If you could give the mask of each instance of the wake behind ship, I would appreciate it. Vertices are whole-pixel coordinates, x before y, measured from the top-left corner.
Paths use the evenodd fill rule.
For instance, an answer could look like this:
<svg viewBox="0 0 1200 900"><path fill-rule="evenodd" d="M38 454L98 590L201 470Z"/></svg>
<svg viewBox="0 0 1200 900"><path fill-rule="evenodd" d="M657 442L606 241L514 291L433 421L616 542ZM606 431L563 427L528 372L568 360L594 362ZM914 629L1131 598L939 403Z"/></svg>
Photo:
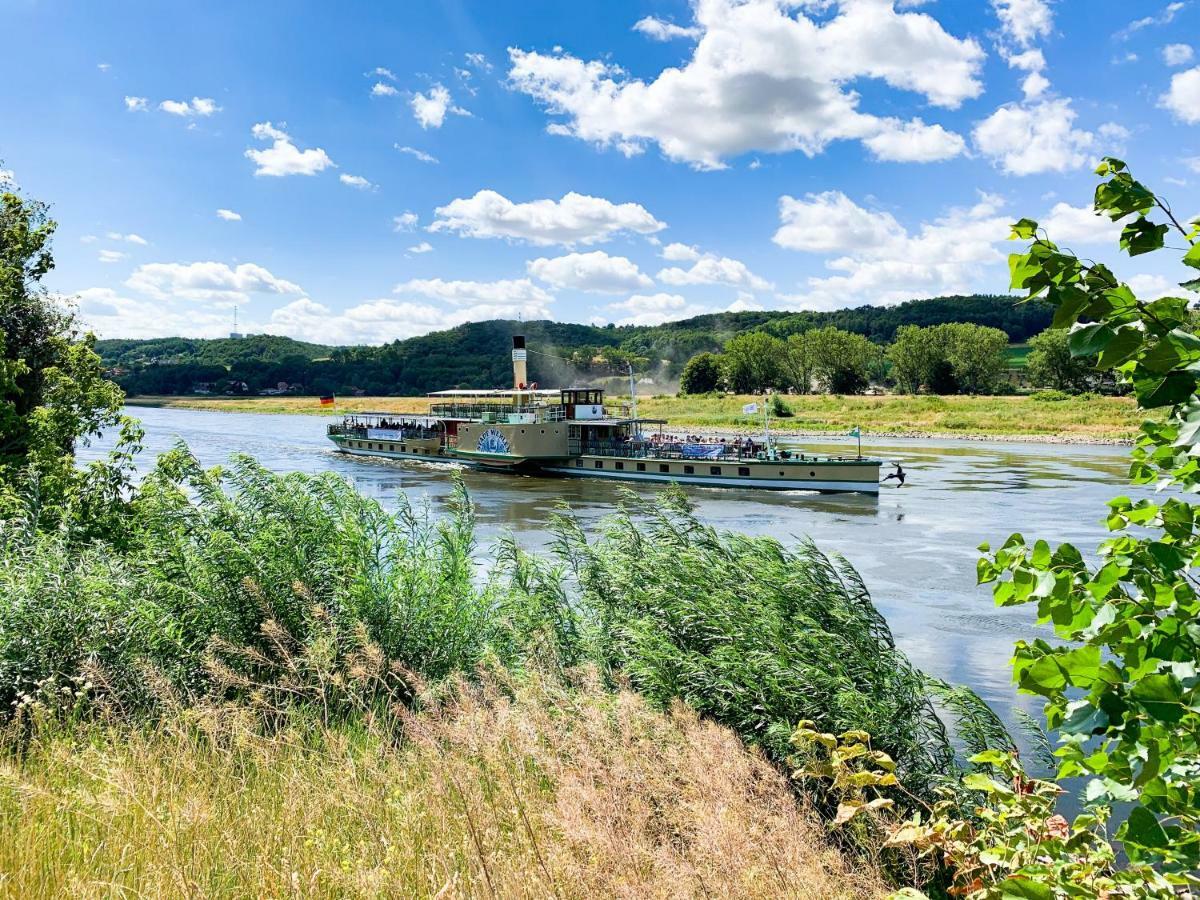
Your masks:
<svg viewBox="0 0 1200 900"><path fill-rule="evenodd" d="M340 423L328 426L328 435L340 451L354 455L404 459L456 461L484 469L525 471L555 475L776 490L878 493L881 460L859 456L819 456L776 448L768 436L720 441L689 440L669 433L666 420L638 418L635 400L628 409L614 411L605 405L604 391L592 388L538 389L527 381L527 351L524 336L513 336L513 390L447 390L431 393L430 414L364 413L346 415Z"/></svg>

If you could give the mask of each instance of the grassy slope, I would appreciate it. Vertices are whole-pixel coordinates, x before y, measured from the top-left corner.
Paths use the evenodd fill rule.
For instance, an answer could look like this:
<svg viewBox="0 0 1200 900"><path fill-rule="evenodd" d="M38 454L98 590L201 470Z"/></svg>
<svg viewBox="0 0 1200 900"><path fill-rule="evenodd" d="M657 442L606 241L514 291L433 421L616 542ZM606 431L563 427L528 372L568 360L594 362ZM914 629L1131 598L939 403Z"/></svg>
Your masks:
<svg viewBox="0 0 1200 900"><path fill-rule="evenodd" d="M1130 439L1142 420L1132 400L1125 398L1077 398L1047 403L1027 397L910 396L846 397L819 395L786 398L795 415L791 418L772 419L772 428L782 432L839 432L858 424L868 433L968 436L1056 437L1089 440ZM322 408L314 397L247 398L141 397L130 400L135 405L242 412L324 414L364 411L424 413L429 408L427 399L378 397L340 398L335 409ZM673 426L754 431L761 426L761 419L741 414L743 404L762 398L731 396L725 397L641 398L638 412L644 417L668 418Z"/></svg>
<svg viewBox="0 0 1200 900"><path fill-rule="evenodd" d="M367 897L584 896L866 897L886 894L880 879L860 862L852 867L827 843L815 817L797 803L784 778L729 732L681 707L660 714L635 695L533 682L481 690L461 690L442 706L408 719L402 743L366 724L328 728L300 721L267 738L240 709L200 708L151 730L109 728L41 737L22 755L0 752L0 895L27 898L67 896L334 896Z"/></svg>

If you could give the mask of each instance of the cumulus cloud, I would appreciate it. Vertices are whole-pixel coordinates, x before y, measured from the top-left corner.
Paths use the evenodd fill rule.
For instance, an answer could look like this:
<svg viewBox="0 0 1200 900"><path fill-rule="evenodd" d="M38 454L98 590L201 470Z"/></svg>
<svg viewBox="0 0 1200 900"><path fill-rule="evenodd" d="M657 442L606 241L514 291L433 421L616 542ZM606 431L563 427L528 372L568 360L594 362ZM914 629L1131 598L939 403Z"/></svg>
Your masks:
<svg viewBox="0 0 1200 900"><path fill-rule="evenodd" d="M296 284L277 277L263 267L252 263L244 263L232 268L226 264L208 261L189 263L155 263L139 266L124 283L131 289L158 299L177 297L190 300L236 302L248 300L250 294L275 294L302 293L302 289Z"/></svg>
<svg viewBox="0 0 1200 900"><path fill-rule="evenodd" d="M102 263L109 264L120 262L127 258L128 254L118 251L103 249L98 253L98 261Z"/></svg>
<svg viewBox="0 0 1200 900"><path fill-rule="evenodd" d="M220 110L213 99L195 97L190 101L164 100L157 105L160 110L169 114L181 117L208 117ZM127 107L130 98L126 98Z"/></svg>
<svg viewBox="0 0 1200 900"><path fill-rule="evenodd" d="M216 216L221 219L227 221L241 221L242 217L239 213L225 208L221 208L216 211Z"/></svg>
<svg viewBox="0 0 1200 900"><path fill-rule="evenodd" d="M1010 216L1001 215L1000 198L984 194L971 208L950 210L943 217L910 232L889 212L864 209L840 192L832 191L797 199L785 196L780 200L780 226L773 241L785 248L830 255L824 266L835 274L807 279L805 292L779 296L788 305L809 309L836 309L861 304L887 304L909 299L965 292L973 288L982 268L1005 260L997 245L1009 235Z"/></svg>
<svg viewBox="0 0 1200 900"><path fill-rule="evenodd" d="M684 297L677 294L657 293L650 295L636 294L621 302L608 305L608 309L625 315L617 320L617 324L649 326L698 314L706 310L699 308L690 308Z"/></svg>
<svg viewBox="0 0 1200 900"><path fill-rule="evenodd" d="M661 257L669 261L694 261L700 258L702 254L695 246L686 245L678 242L674 242L666 245L662 250Z"/></svg>
<svg viewBox="0 0 1200 900"><path fill-rule="evenodd" d="M554 300L553 296L527 278L486 282L463 280L446 280L436 278L410 280L395 286L393 294L414 294L427 298L455 304L475 307L493 305L507 307L514 307L521 304L549 305Z"/></svg>
<svg viewBox="0 0 1200 900"><path fill-rule="evenodd" d="M1021 46L1028 46L1036 40L1048 36L1051 32L1053 24L1053 16L1049 3L1044 0L992 0L992 4L1000 23L1004 35Z"/></svg>
<svg viewBox="0 0 1200 900"><path fill-rule="evenodd" d="M1160 104L1169 110L1181 121L1188 124L1200 124L1200 66L1173 75L1169 90L1160 97Z"/></svg>
<svg viewBox="0 0 1200 900"><path fill-rule="evenodd" d="M339 181L343 184L361 190L368 190L377 187L364 177L357 175L343 173L339 175Z"/></svg>
<svg viewBox="0 0 1200 900"><path fill-rule="evenodd" d="M1040 49L1034 48L1022 52L1008 55L1006 61L1010 67L1032 72L1040 72L1046 67L1046 61L1043 53Z"/></svg>
<svg viewBox="0 0 1200 900"><path fill-rule="evenodd" d="M135 96L124 96L124 104L127 110L131 112L140 111L146 111L148 108L148 98Z"/></svg>
<svg viewBox="0 0 1200 900"><path fill-rule="evenodd" d="M376 82L372 87L370 92L372 96L394 96L399 94L399 91L392 85L382 82Z"/></svg>
<svg viewBox="0 0 1200 900"><path fill-rule="evenodd" d="M1133 21L1115 34L1114 38L1121 40L1126 40L1142 29L1153 26L1160 26L1170 24L1178 13L1185 8L1186 3L1181 0L1170 2L1155 15L1146 16Z"/></svg>
<svg viewBox="0 0 1200 900"><path fill-rule="evenodd" d="M377 67L369 72L365 73L366 77L381 77L393 81L397 80L395 75L389 68L383 67Z"/></svg>
<svg viewBox="0 0 1200 900"><path fill-rule="evenodd" d="M648 16L641 19L634 24L633 29L656 41L667 41L680 38L694 39L702 35L702 29L697 26L684 27L652 16Z"/></svg>
<svg viewBox="0 0 1200 900"><path fill-rule="evenodd" d="M110 240L135 244L141 246L145 246L149 244L145 239L136 233L125 234L110 231L106 233L106 237Z"/></svg>
<svg viewBox="0 0 1200 900"><path fill-rule="evenodd" d="M1050 86L1050 81L1039 72L1032 72L1022 81L1022 89L1026 100L1034 100L1041 96Z"/></svg>
<svg viewBox="0 0 1200 900"><path fill-rule="evenodd" d="M256 164L255 176L281 177L293 175L314 175L335 164L322 148L312 148L301 151L292 141L290 136L280 128L276 128L270 121L253 125L252 134L256 139L272 141L271 147L264 149L249 148L245 152L245 156Z"/></svg>
<svg viewBox="0 0 1200 900"><path fill-rule="evenodd" d="M555 258L539 258L526 263L529 273L540 280L559 288L571 289L596 293L621 293L647 288L653 285L653 280L640 271L637 265L626 257L609 255L601 250L587 253L573 253Z"/></svg>
<svg viewBox="0 0 1200 900"><path fill-rule="evenodd" d="M1052 207L1049 214L1039 223L1045 230L1050 240L1065 245L1074 243L1087 244L1101 244L1115 246L1122 229L1121 224L1114 222L1105 215L1098 214L1090 207L1076 207L1064 202L1059 202Z"/></svg>
<svg viewBox="0 0 1200 900"><path fill-rule="evenodd" d="M449 90L443 85L439 83L432 86L428 93L416 92L410 101L414 117L423 129L441 128L448 114L470 117L471 113L463 108L454 105Z"/></svg>
<svg viewBox="0 0 1200 900"><path fill-rule="evenodd" d="M201 308L194 303L176 304L169 302L131 298L109 288L94 287L79 291L76 296L81 323L102 338L122 338L139 339L176 336L207 338L226 337L230 329L230 317L227 311Z"/></svg>
<svg viewBox="0 0 1200 900"><path fill-rule="evenodd" d="M402 146L397 143L393 145L396 150L402 153L409 155L422 162L432 164L438 164L439 160L435 157L425 152L410 146Z"/></svg>
<svg viewBox="0 0 1200 900"><path fill-rule="evenodd" d="M433 251L433 247L429 242L423 241L415 245L408 247L407 251L414 254L423 254Z"/></svg>
<svg viewBox="0 0 1200 900"><path fill-rule="evenodd" d="M667 157L704 169L723 168L725 159L750 151L819 153L830 141L877 139L871 149L879 158L899 160L945 158L961 153L964 145L939 126L878 116L859 110L860 94L847 86L863 78L877 79L892 88L916 93L935 106L954 108L983 91L978 74L984 53L975 40L952 37L927 13L895 10L892 0L841 0L835 16L821 23L776 0L704 0L694 6L696 25L703 33L684 66L667 68L647 82L608 62L510 48L509 83L540 102L557 120L547 130L635 154L656 143Z"/></svg>
<svg viewBox="0 0 1200 900"><path fill-rule="evenodd" d="M1069 98L1047 100L1033 104L1010 104L999 107L993 114L976 125L973 134L976 147L996 165L1008 174L1025 175L1054 171L1061 172L1080 167L1088 162L1095 139L1093 134L1073 128L1076 115Z"/></svg>
<svg viewBox="0 0 1200 900"><path fill-rule="evenodd" d="M417 215L409 210L399 215L393 217L393 231L398 232L405 232L412 231L418 223L419 219Z"/></svg>
<svg viewBox="0 0 1200 900"><path fill-rule="evenodd" d="M502 238L540 245L586 245L604 242L623 232L650 235L667 227L639 204L630 202L615 204L606 199L570 192L559 200L545 199L517 204L497 192L484 189L469 198L459 198L435 210L436 219L429 230L454 232L462 236L480 238Z"/></svg>
<svg viewBox="0 0 1200 900"><path fill-rule="evenodd" d="M1174 43L1163 46L1162 53L1162 57L1165 64L1172 67L1185 65L1193 59L1194 53L1193 49L1190 45L1181 43Z"/></svg>
<svg viewBox="0 0 1200 900"><path fill-rule="evenodd" d="M656 277L662 282L676 286L714 284L745 288L756 291L764 291L773 289L774 285L750 271L744 263L735 259L706 254L687 269L679 267L671 267L660 270Z"/></svg>

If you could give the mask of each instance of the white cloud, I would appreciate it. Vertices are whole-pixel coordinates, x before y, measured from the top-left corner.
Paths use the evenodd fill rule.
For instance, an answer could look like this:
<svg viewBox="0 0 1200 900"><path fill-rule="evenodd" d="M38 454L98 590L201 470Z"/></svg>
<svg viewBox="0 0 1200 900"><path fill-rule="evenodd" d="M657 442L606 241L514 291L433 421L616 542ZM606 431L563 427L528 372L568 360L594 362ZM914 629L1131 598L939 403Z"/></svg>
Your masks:
<svg viewBox="0 0 1200 900"><path fill-rule="evenodd" d="M885 244L904 229L889 213L871 212L860 207L840 191L829 191L818 194L809 194L802 200L785 195L780 198L779 211L781 226L773 237L773 242L784 248L808 252L830 252L851 250L865 246Z"/></svg>
<svg viewBox="0 0 1200 900"><path fill-rule="evenodd" d="M1050 81L1039 72L1030 72L1022 82L1022 90L1027 101L1035 100L1043 94L1050 86Z"/></svg>
<svg viewBox="0 0 1200 900"><path fill-rule="evenodd" d="M1147 16L1132 22L1127 26L1116 33L1113 38L1123 40L1128 39L1136 32L1150 26L1159 26L1169 24L1173 21L1177 13L1185 7L1187 3L1178 1L1166 5L1158 15Z"/></svg>
<svg viewBox="0 0 1200 900"><path fill-rule="evenodd" d="M395 74L389 69L385 67L377 67L366 74L366 77L381 77L393 81L397 81Z"/></svg>
<svg viewBox="0 0 1200 900"><path fill-rule="evenodd" d="M1076 116L1069 99L1048 100L1035 104L1010 104L1000 107L989 117L976 125L973 135L977 148L1008 174L1024 175L1055 171L1061 172L1080 167L1088 162L1095 137L1089 132L1076 130L1072 127Z"/></svg>
<svg viewBox="0 0 1200 900"><path fill-rule="evenodd" d="M1048 36L1051 32L1053 24L1053 16L1049 3L1044 0L992 0L993 7L1000 21L1005 36L1022 46L1028 46L1037 39Z"/></svg>
<svg viewBox="0 0 1200 900"><path fill-rule="evenodd" d="M540 280L559 288L598 293L621 293L647 288L653 285L653 280L640 271L637 265L626 257L609 255L601 250L587 253L573 253L555 258L539 258L526 263L529 273Z"/></svg>
<svg viewBox="0 0 1200 900"><path fill-rule="evenodd" d="M402 214L393 217L393 231L398 232L405 232L412 231L418 223L419 217L411 211L407 211Z"/></svg>
<svg viewBox="0 0 1200 900"><path fill-rule="evenodd" d="M667 321L686 317L690 314L694 315L705 310L692 310L689 314L689 307L685 298L677 294L658 293L651 295L636 294L619 303L610 304L608 309L626 312L630 314L617 320L618 325L657 325Z"/></svg>
<svg viewBox="0 0 1200 900"><path fill-rule="evenodd" d="M470 116L471 112L454 105L449 90L439 83L433 85L428 94L416 92L410 101L414 117L423 129L441 128L448 113L461 116Z"/></svg>
<svg viewBox="0 0 1200 900"><path fill-rule="evenodd" d="M652 16L647 16L635 23L633 30L637 31L656 41L667 41L679 38L697 39L703 32L701 28L697 26L684 27Z"/></svg>
<svg viewBox="0 0 1200 900"><path fill-rule="evenodd" d="M241 221L242 217L239 213L225 208L221 208L216 211L217 218L227 221Z"/></svg>
<svg viewBox="0 0 1200 900"><path fill-rule="evenodd" d="M661 253L662 258L671 261L694 261L700 258L702 254L696 247L676 242L668 244L664 247Z"/></svg>
<svg viewBox="0 0 1200 900"><path fill-rule="evenodd" d="M111 64L106 62L102 62L97 64L97 69L102 72L108 72L111 68Z"/></svg>
<svg viewBox="0 0 1200 900"><path fill-rule="evenodd" d="M606 199L570 192L559 200L545 199L522 203L514 203L499 193L484 189L469 198L459 198L435 210L436 220L430 227L430 231L452 231L464 236L480 238L502 238L525 241L538 245L586 245L604 242L622 232L650 235L667 227L639 204L630 202L615 204Z"/></svg>
<svg viewBox="0 0 1200 900"><path fill-rule="evenodd" d="M256 164L255 176L281 177L293 175L314 175L335 164L322 148L299 150L286 132L273 126L270 121L253 125L252 134L256 139L273 141L271 147L264 149L246 149L245 156Z"/></svg>
<svg viewBox="0 0 1200 900"><path fill-rule="evenodd" d="M1010 67L1032 72L1040 72L1046 67L1046 61L1043 53L1040 49L1034 48L1020 53L1008 55L1006 59Z"/></svg>
<svg viewBox="0 0 1200 900"><path fill-rule="evenodd" d="M487 59L484 54L476 52L472 52L464 54L465 59L467 60L468 64L480 71L489 72L493 70L493 66Z"/></svg>
<svg viewBox="0 0 1200 900"><path fill-rule="evenodd" d="M394 86L381 82L376 82L372 87L371 92L371 96L395 96L400 93Z"/></svg>
<svg viewBox="0 0 1200 900"><path fill-rule="evenodd" d="M785 248L836 255L825 260L825 267L836 274L807 279L804 293L778 296L787 305L810 309L837 309L862 304L886 304L916 298L966 292L980 285L982 268L1004 262L1004 256L996 246L1009 235L1010 217L1000 214L1000 198L985 194L970 208L949 210L943 217L910 232L888 212L877 212L862 208L840 192L832 191L799 199L784 196L780 202L781 227L773 239Z"/></svg>
<svg viewBox="0 0 1200 900"><path fill-rule="evenodd" d="M109 264L120 262L127 258L128 254L123 252L111 250L103 249L99 251L98 262Z"/></svg>
<svg viewBox="0 0 1200 900"><path fill-rule="evenodd" d="M776 0L705 0L694 5L696 24L704 32L684 66L666 68L650 81L633 78L620 67L602 61L510 48L509 82L542 103L551 115L565 118L548 126L552 133L569 135L633 155L656 143L667 157L704 169L722 168L726 158L751 151L820 153L831 140L865 140L884 134L874 151L883 159L897 144L922 146L915 158L926 158L934 145L945 155L962 149L939 127L879 117L859 110L860 94L847 86L860 78L880 79L892 88L918 93L933 105L954 108L983 91L978 75L984 52L973 39L956 39L927 13L897 12L890 0L843 0L835 17L820 23ZM914 158L904 147L894 151L894 159ZM933 132L917 140L922 129Z"/></svg>
<svg viewBox="0 0 1200 900"><path fill-rule="evenodd" d="M739 292L737 297L725 310L729 312L758 311L762 311L765 307L755 299L753 295L745 292Z"/></svg>
<svg viewBox="0 0 1200 900"><path fill-rule="evenodd" d="M131 338L138 339L177 336L212 338L226 336L231 329L230 315L225 311L205 309L191 303L178 306L168 301L135 299L124 296L109 288L88 288L77 293L80 318L86 328L105 338Z"/></svg>
<svg viewBox="0 0 1200 900"><path fill-rule="evenodd" d="M1097 215L1091 207L1076 207L1064 202L1059 202L1052 207L1048 216L1038 224L1044 228L1049 239L1057 243L1065 245L1073 243L1096 244L1115 246L1123 226L1102 215Z"/></svg>
<svg viewBox="0 0 1200 900"><path fill-rule="evenodd" d="M401 283L395 287L393 293L400 294L412 294L461 306L480 307L492 305L513 308L525 304L547 305L553 302L553 296L527 278L486 282L459 280L447 281L439 278L429 279L416 279Z"/></svg>
<svg viewBox="0 0 1200 900"><path fill-rule="evenodd" d="M1162 57L1165 64L1172 67L1184 65L1190 62L1194 58L1194 53L1193 49L1190 45L1181 43L1174 43L1163 46L1162 53Z"/></svg>
<svg viewBox="0 0 1200 900"><path fill-rule="evenodd" d="M1188 124L1200 124L1200 66L1173 75L1169 91L1161 96L1160 105L1168 109L1181 121Z"/></svg>
<svg viewBox="0 0 1200 900"><path fill-rule="evenodd" d="M1148 274L1138 274L1129 278L1125 281L1139 300L1150 301L1166 296L1186 296L1186 291L1181 290L1178 284L1160 275Z"/></svg>
<svg viewBox="0 0 1200 900"><path fill-rule="evenodd" d="M247 300L250 293L302 293L302 289L294 283L278 278L265 268L251 263L242 263L233 268L223 263L209 261L190 263L155 263L139 266L125 283L129 288L158 299L177 297L201 301L208 300L234 302Z"/></svg>
<svg viewBox="0 0 1200 900"><path fill-rule="evenodd" d="M1097 129L1097 135L1103 141L1105 153L1113 155L1123 155L1125 151L1125 143L1132 136L1130 130L1115 122L1108 122L1100 125Z"/></svg>
<svg viewBox="0 0 1200 900"><path fill-rule="evenodd" d="M146 111L148 108L148 98L133 96L124 96L124 104L127 110L131 112L138 111Z"/></svg>
<svg viewBox="0 0 1200 900"><path fill-rule="evenodd" d="M88 234L80 237L81 243L88 244L94 243L99 239L94 235Z"/></svg>
<svg viewBox="0 0 1200 900"><path fill-rule="evenodd" d="M134 233L127 234L123 234L119 232L107 232L106 237L110 240L131 243L137 245L144 246L149 245L147 241L139 235Z"/></svg>
<svg viewBox="0 0 1200 900"><path fill-rule="evenodd" d="M357 175L352 175L344 173L339 175L339 181L343 184L357 189L364 190L374 189L376 186L364 177Z"/></svg>
<svg viewBox="0 0 1200 900"><path fill-rule="evenodd" d="M940 125L926 125L920 117L906 122L893 118L880 120L880 130L863 141L878 160L897 162L929 162L945 160L962 154L966 148L965 142L959 134L946 130Z"/></svg>
<svg viewBox="0 0 1200 900"><path fill-rule="evenodd" d="M1200 156L1196 157L1192 157L1183 159L1182 162L1192 171L1200 175Z"/></svg>
<svg viewBox="0 0 1200 900"><path fill-rule="evenodd" d="M429 242L423 241L407 248L408 252L415 254L422 254L430 252L434 250L433 246Z"/></svg>
<svg viewBox="0 0 1200 900"><path fill-rule="evenodd" d="M750 271L744 263L736 259L706 255L694 263L690 269L675 267L664 268L658 272L656 277L664 283L678 286L687 285L717 284L745 288L756 291L766 291L774 288L771 283Z"/></svg>
<svg viewBox="0 0 1200 900"><path fill-rule="evenodd" d="M183 117L207 117L222 109L210 98L203 98L195 97L190 101L165 100L159 103L158 109L172 115Z"/></svg>
<svg viewBox="0 0 1200 900"><path fill-rule="evenodd" d="M397 143L393 145L396 150L402 153L412 156L423 163L436 164L440 161L430 154L410 146L402 146Z"/></svg>

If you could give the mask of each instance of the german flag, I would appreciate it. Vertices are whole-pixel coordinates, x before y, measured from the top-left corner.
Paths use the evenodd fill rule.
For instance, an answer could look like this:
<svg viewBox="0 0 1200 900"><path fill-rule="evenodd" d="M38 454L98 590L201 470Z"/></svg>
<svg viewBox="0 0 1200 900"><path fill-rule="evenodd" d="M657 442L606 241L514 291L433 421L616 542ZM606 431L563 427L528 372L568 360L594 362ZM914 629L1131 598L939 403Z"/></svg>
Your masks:
<svg viewBox="0 0 1200 900"><path fill-rule="evenodd" d="M330 406L334 405L335 401L335 397L331 394L329 395L324 395L319 398L320 405L323 407Z"/></svg>

